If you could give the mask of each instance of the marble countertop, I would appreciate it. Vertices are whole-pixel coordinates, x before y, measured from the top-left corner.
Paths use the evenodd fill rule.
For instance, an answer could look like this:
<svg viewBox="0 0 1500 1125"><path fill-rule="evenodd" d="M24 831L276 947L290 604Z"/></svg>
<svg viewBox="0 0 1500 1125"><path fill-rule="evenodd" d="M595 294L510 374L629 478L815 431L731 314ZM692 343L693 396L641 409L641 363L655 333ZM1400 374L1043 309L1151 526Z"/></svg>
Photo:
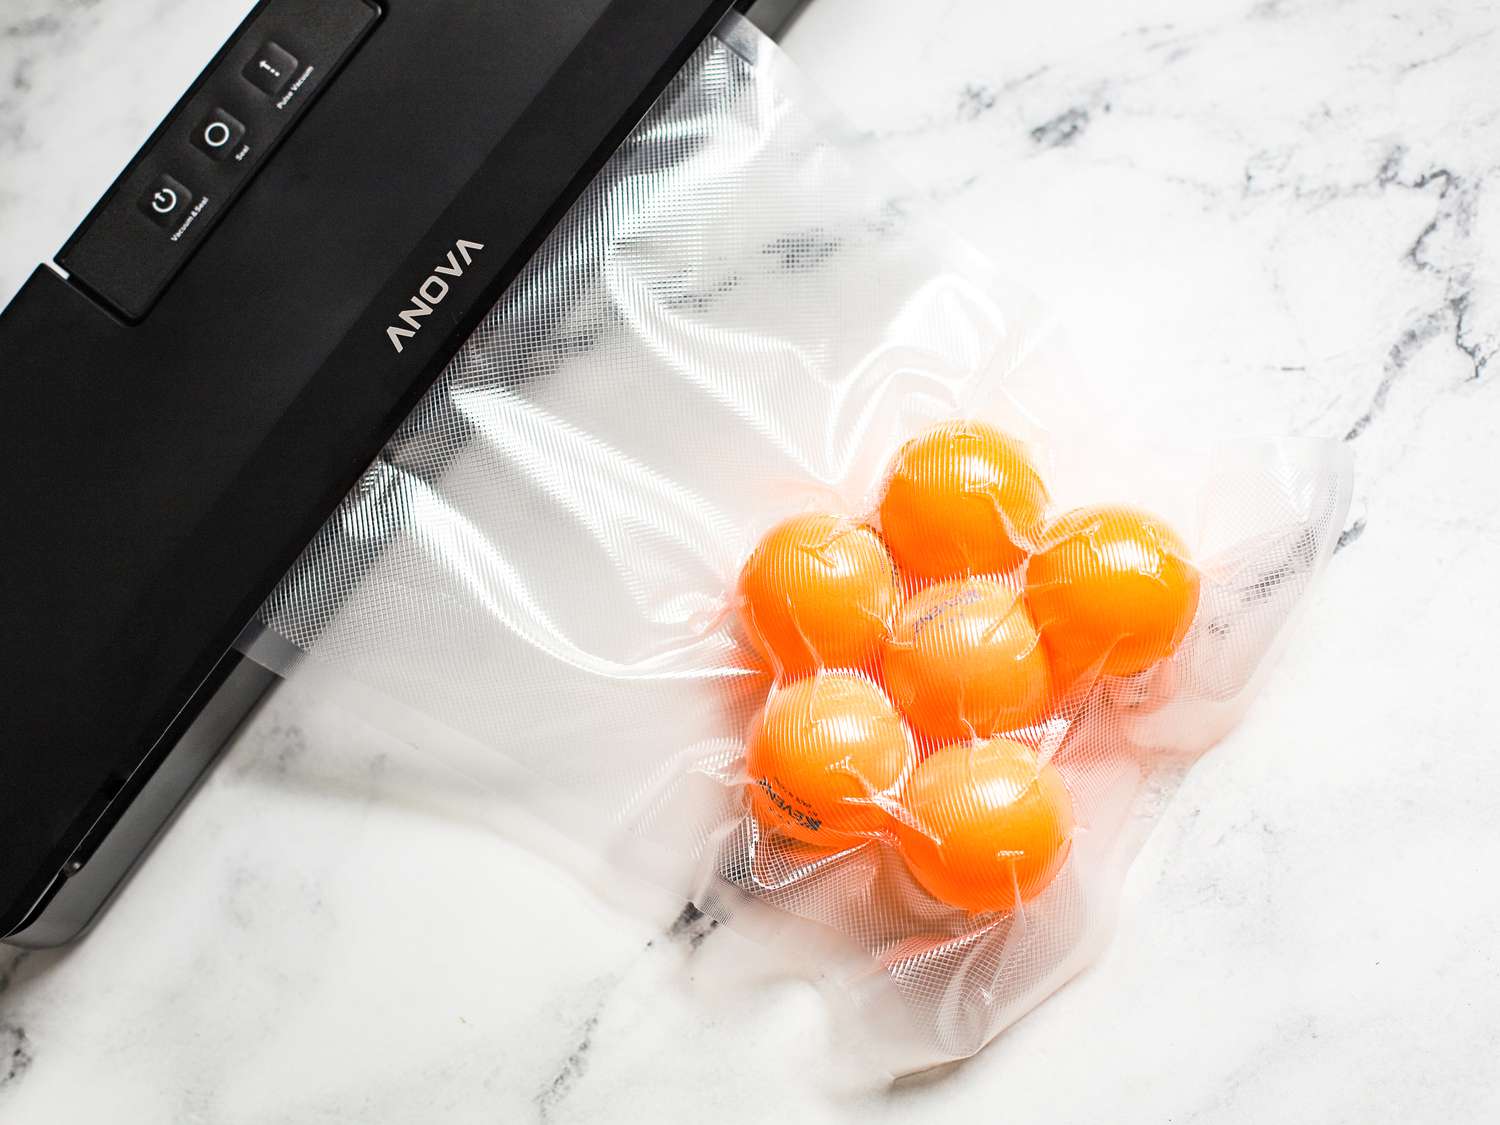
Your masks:
<svg viewBox="0 0 1500 1125"><path fill-rule="evenodd" d="M802 1121L977 1120L1092 1122L1475 1122L1500 1120L1499 924L1500 707L1492 683L1500 625L1500 483L1493 454L1500 431L1500 34L1500 12L1479 0L1062 1L1024 8L978 0L875 0L815 0L784 45L913 185L913 204L950 223L1060 309L1094 397L1136 441L1182 429L1344 436L1358 459L1355 505L1329 573L1248 720L1190 772L1130 874L1116 938L1099 962L972 1061L893 1086L874 1075L812 980L670 901L644 919L534 856L516 819L330 699L293 684L273 694L90 937L66 950L0 954L0 1122L195 1122ZM247 7L245 0L4 0L0 7L0 302L57 246Z"/></svg>

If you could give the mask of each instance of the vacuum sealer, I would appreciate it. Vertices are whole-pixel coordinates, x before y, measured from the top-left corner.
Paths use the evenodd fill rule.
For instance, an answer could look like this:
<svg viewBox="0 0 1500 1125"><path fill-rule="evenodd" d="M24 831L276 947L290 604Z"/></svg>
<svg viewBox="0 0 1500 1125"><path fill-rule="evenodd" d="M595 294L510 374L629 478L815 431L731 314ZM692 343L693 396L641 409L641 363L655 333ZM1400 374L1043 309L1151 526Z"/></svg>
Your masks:
<svg viewBox="0 0 1500 1125"><path fill-rule="evenodd" d="M235 648L258 607L491 305L698 43L741 0L493 0L261 0L49 265L40 266L0 316L0 636L0 939L26 947L61 944L83 931L274 677ZM769 0L777 22L795 5Z"/></svg>

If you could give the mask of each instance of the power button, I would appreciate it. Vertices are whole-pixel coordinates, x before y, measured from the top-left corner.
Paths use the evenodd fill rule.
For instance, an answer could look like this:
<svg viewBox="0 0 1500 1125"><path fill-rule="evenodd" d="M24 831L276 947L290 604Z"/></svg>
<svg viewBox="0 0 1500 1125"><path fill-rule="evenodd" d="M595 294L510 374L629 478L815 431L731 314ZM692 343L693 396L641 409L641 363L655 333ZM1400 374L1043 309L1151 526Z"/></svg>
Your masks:
<svg viewBox="0 0 1500 1125"><path fill-rule="evenodd" d="M182 221L194 201L193 193L184 185L169 175L163 174L156 178L139 200L139 209L157 225L163 228L173 227Z"/></svg>

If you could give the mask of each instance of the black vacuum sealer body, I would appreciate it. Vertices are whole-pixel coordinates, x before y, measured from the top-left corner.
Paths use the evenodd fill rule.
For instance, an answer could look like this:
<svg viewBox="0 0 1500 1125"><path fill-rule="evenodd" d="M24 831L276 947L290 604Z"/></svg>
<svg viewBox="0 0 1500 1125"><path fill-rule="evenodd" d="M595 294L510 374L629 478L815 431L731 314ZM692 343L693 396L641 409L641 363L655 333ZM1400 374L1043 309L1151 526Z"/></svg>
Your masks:
<svg viewBox="0 0 1500 1125"><path fill-rule="evenodd" d="M0 938L21 945L57 945L83 930L271 679L233 648L266 596L601 164L733 2L728 0L264 0L250 14L50 266L40 266L0 317L0 639Z"/></svg>

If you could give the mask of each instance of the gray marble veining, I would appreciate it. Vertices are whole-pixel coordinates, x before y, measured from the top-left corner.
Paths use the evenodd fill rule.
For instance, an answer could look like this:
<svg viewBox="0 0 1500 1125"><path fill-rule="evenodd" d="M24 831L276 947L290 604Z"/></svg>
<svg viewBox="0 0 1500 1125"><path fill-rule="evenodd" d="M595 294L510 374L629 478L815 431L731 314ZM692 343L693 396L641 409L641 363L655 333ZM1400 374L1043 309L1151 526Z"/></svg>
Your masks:
<svg viewBox="0 0 1500 1125"><path fill-rule="evenodd" d="M1500 711L1490 684L1500 620L1500 491L1495 474L1500 326L1500 14L1483 1L1182 0L1067 0L1026 8L966 0L916 7L902 0L815 0L786 46L912 185L910 202L958 229L1057 308L1093 405L1129 440L1168 442L1185 432L1335 434L1358 459L1357 500L1328 576L1245 725L1189 772L1131 873L1116 939L1103 960L966 1065L893 1088L871 1078L850 1028L814 979L669 902L633 910L534 857L519 819L325 697L293 686L260 713L95 933L73 950L0 956L0 1121L285 1122L764 1120L1035 1120L1051 1122L1479 1122L1500 1119L1500 990L1494 971ZM0 300L59 243L244 10L240 0L4 0L0 15Z"/></svg>

